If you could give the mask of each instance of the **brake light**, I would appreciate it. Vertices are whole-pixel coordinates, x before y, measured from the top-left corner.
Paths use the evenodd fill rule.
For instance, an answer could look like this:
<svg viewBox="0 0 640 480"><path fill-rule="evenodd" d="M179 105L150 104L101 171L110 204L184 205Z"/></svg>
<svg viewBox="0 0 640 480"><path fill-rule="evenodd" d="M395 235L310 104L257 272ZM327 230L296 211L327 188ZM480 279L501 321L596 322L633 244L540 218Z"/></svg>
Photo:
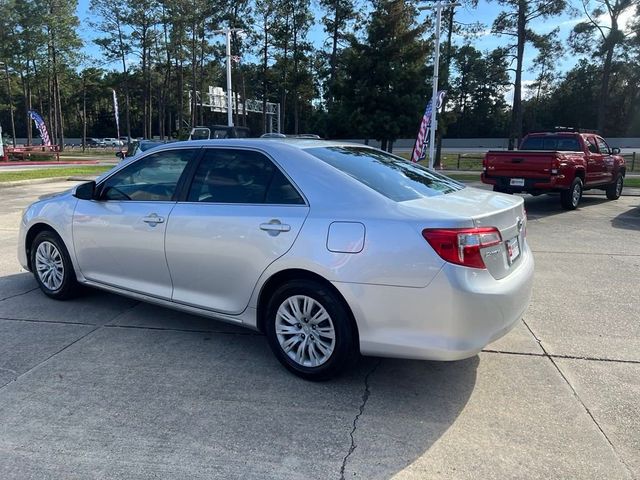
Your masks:
<svg viewBox="0 0 640 480"><path fill-rule="evenodd" d="M495 227L482 227L480 228L444 229L423 229L422 235L441 258L448 262L463 266L482 269L486 268L485 264L480 253L480 249L497 245L503 242L500 233Z"/></svg>

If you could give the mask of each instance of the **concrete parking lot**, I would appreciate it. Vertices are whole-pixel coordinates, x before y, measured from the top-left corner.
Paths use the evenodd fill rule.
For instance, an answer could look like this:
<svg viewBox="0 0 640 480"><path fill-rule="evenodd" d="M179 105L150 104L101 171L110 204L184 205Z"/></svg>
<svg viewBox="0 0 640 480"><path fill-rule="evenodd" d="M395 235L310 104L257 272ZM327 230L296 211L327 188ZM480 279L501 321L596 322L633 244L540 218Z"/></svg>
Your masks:
<svg viewBox="0 0 640 480"><path fill-rule="evenodd" d="M445 363L366 358L340 379L325 383L308 383L287 373L270 353L265 338L250 331L96 291L69 302L54 302L40 293L30 273L21 272L15 256L20 210L39 196L70 187L69 181L0 189L0 479L54 478L163 479L352 479L628 479L640 477L640 196L626 197L611 203L602 195L586 195L578 211L562 212L557 197L525 197L529 217L528 238L537 262L534 297L525 317L510 334L485 349L480 355L464 361Z"/></svg>

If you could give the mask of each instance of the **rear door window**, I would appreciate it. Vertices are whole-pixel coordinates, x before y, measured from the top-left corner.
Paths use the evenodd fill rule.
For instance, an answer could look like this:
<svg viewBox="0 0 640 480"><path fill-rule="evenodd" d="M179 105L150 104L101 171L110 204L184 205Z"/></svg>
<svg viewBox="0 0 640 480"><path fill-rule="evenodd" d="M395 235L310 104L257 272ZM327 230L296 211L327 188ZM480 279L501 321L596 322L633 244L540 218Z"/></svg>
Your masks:
<svg viewBox="0 0 640 480"><path fill-rule="evenodd" d="M462 184L430 170L416 163L412 163L388 153L364 147L352 146L335 146L331 147L315 147L304 150L350 176L374 190L395 201L404 201L450 193L466 188Z"/></svg>
<svg viewBox="0 0 640 480"><path fill-rule="evenodd" d="M304 204L304 200L296 189L281 171L262 153L250 150L232 149L206 149L195 175L187 198L189 202L260 204Z"/></svg>

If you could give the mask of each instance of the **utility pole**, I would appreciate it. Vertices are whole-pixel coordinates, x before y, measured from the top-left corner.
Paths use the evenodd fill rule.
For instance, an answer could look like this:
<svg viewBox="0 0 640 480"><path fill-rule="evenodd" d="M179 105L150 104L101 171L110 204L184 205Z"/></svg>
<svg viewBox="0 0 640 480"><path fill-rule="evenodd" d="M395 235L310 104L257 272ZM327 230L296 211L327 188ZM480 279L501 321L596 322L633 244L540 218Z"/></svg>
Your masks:
<svg viewBox="0 0 640 480"><path fill-rule="evenodd" d="M4 65L5 69L7 89L8 98L10 114L10 118L12 130L12 144L15 149L16 145L16 137L14 116L13 107L11 87L9 73L8 64L4 62L0 62L0 65Z"/></svg>
<svg viewBox="0 0 640 480"><path fill-rule="evenodd" d="M229 28L215 31L212 33L222 34L226 34L226 65L227 73L226 71L227 91L227 120L230 127L234 126L233 117L233 110L232 87L231 64L232 59L231 56L231 34L235 32L240 33L244 31L243 29L235 28Z"/></svg>
<svg viewBox="0 0 640 480"><path fill-rule="evenodd" d="M435 0L434 6L428 6L420 7L419 10L424 10L435 9L436 13L435 35L434 42L434 61L432 95L432 104L430 128L429 153L429 160L428 164L430 169L433 169L435 157L435 137L437 126L437 109L439 70L440 44L440 36L442 16L442 10L451 7L459 6L461 3L449 2L444 2L441 0Z"/></svg>

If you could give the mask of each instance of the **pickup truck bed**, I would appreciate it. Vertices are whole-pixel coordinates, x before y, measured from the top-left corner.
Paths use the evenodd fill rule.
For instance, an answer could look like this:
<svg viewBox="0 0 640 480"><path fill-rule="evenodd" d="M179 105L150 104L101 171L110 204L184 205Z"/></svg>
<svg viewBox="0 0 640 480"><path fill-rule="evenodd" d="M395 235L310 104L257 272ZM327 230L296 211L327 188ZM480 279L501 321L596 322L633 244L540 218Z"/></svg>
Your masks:
<svg viewBox="0 0 640 480"><path fill-rule="evenodd" d="M569 209L576 208L584 190L595 188L605 190L609 199L616 199L621 195L625 171L624 160L616 149L611 150L602 138L593 134L548 132L528 135L522 142L523 150L509 151L488 151L483 162L482 182L493 185L495 191L506 193L529 193L535 195L546 193L560 192L563 207ZM527 145L535 147L531 149L526 149ZM560 149L546 149L554 146Z"/></svg>

